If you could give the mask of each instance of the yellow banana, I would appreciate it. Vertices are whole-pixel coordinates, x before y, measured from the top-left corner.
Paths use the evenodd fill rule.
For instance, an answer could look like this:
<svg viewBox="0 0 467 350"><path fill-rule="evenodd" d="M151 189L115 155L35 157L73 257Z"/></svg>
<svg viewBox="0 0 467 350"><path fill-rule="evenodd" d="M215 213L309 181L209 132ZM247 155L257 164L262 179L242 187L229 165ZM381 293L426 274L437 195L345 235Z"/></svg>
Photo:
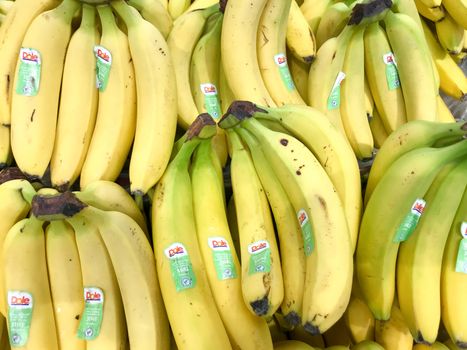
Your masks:
<svg viewBox="0 0 467 350"><path fill-rule="evenodd" d="M445 1L443 0L442 4L446 11L452 16L455 21L461 25L464 29L465 30L467 30L467 1L465 0L447 0Z"/></svg>
<svg viewBox="0 0 467 350"><path fill-rule="evenodd" d="M364 300L357 296L353 295L350 300L349 304L345 313L344 316L345 323L349 331L351 338L354 343L358 343L367 340L374 340L375 321L374 317L371 312Z"/></svg>
<svg viewBox="0 0 467 350"><path fill-rule="evenodd" d="M415 344L412 349L413 350L431 350L429 349L436 350L449 350L449 348L445 345L444 344L437 341L432 344L433 345L419 344Z"/></svg>
<svg viewBox="0 0 467 350"><path fill-rule="evenodd" d="M449 12L445 14L444 18L436 22L435 21L435 26L438 39L443 48L449 53L454 55L458 54L462 51L464 42L464 28L454 20L451 16Z"/></svg>
<svg viewBox="0 0 467 350"><path fill-rule="evenodd" d="M316 34L320 22L327 8L332 4L331 0L304 0L302 5L300 5L300 9L307 21L309 25L312 32Z"/></svg>
<svg viewBox="0 0 467 350"><path fill-rule="evenodd" d="M375 147L379 149L381 149L381 148L388 136L388 135L378 111L376 109L374 110L373 111L373 115L370 120L369 123L370 128L373 136L374 142Z"/></svg>
<svg viewBox="0 0 467 350"><path fill-rule="evenodd" d="M173 20L168 11L164 6L159 0L129 0L128 4L137 9L141 14L143 18L155 26L166 39L173 27Z"/></svg>
<svg viewBox="0 0 467 350"><path fill-rule="evenodd" d="M443 99L440 95L437 96L438 116L438 121L447 123L451 123L456 122L456 120L453 115L451 111L448 107Z"/></svg>
<svg viewBox="0 0 467 350"><path fill-rule="evenodd" d="M394 305L391 310L391 317L386 321L376 320L375 327L375 341L387 350L412 350L413 339L402 315L398 307Z"/></svg>
<svg viewBox="0 0 467 350"><path fill-rule="evenodd" d="M311 63L316 55L317 47L315 35L316 31L312 29L307 19L295 0L291 1L290 9L287 21L286 36L286 44L291 53L299 60L305 63Z"/></svg>
<svg viewBox="0 0 467 350"><path fill-rule="evenodd" d="M177 19L179 17L189 8L191 1L189 0L168 0L168 4L167 9L171 16L173 20Z"/></svg>
<svg viewBox="0 0 467 350"><path fill-rule="evenodd" d="M304 62L297 58L287 49L287 60L290 72L295 86L303 100L306 101L308 97L308 73L310 68L310 64Z"/></svg>
<svg viewBox="0 0 467 350"><path fill-rule="evenodd" d="M441 6L430 7L428 6L420 0L414 0L414 2L420 15L433 22L436 22L443 19L445 16L445 11L443 7Z"/></svg>
<svg viewBox="0 0 467 350"><path fill-rule="evenodd" d="M316 31L316 40L318 49L327 39L337 36L340 33L347 23L351 12L351 8L344 2L336 2L329 5L325 10L322 16Z"/></svg>
<svg viewBox="0 0 467 350"><path fill-rule="evenodd" d="M4 168L10 165L12 161L11 145L10 134L10 125L0 124L0 169Z"/></svg>

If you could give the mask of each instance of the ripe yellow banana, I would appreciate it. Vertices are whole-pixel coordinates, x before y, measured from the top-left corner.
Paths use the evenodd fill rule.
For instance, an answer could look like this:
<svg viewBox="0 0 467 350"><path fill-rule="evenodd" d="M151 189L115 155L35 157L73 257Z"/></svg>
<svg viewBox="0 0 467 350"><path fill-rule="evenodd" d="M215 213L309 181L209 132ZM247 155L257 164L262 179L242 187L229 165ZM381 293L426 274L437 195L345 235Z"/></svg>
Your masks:
<svg viewBox="0 0 467 350"><path fill-rule="evenodd" d="M304 0L302 5L300 5L300 9L309 25L310 29L313 33L317 33L317 30L322 17L328 7L332 4L332 0Z"/></svg>
<svg viewBox="0 0 467 350"><path fill-rule="evenodd" d="M413 339L402 315L398 307L394 305L391 309L391 317L386 321L376 320L375 329L375 341L387 350L412 350Z"/></svg>
<svg viewBox="0 0 467 350"><path fill-rule="evenodd" d="M80 179L80 187L83 188L93 181L100 180L114 181L122 170L133 140L136 120L136 99L135 74L128 44L127 37L118 27L110 6L105 5L97 7L102 27L102 34L99 45L95 48L96 58L98 65L98 78L99 95L98 110L94 129L86 156L82 167Z"/></svg>
<svg viewBox="0 0 467 350"><path fill-rule="evenodd" d="M225 76L224 70L222 62L221 63L219 69L219 99L221 106L222 113L225 113L228 109L230 105L235 99L235 97L229 85Z"/></svg>
<svg viewBox="0 0 467 350"><path fill-rule="evenodd" d="M85 348L90 350L107 349L123 349L127 336L127 331L125 325L125 316L120 292L111 259L104 243L95 224L80 217L76 216L67 221L73 228L80 261L82 278L82 289L80 290L81 308L79 327L75 332L78 337L86 341ZM96 306L101 309L102 319L99 329L86 314L91 315L92 310L85 310ZM99 313L94 317L100 317Z"/></svg>
<svg viewBox="0 0 467 350"><path fill-rule="evenodd" d="M128 4L137 9L141 14L143 18L155 26L166 39L173 27L173 20L168 11L161 1L157 0L129 0Z"/></svg>
<svg viewBox="0 0 467 350"><path fill-rule="evenodd" d="M401 90L397 67L386 33L379 23L375 22L368 25L364 32L365 62L365 72L367 79L375 104L385 128L389 133L395 130L407 121L406 115L404 98Z"/></svg>
<svg viewBox="0 0 467 350"><path fill-rule="evenodd" d="M441 6L430 7L428 6L420 0L414 0L414 2L420 15L433 22L436 22L443 19L445 16L445 11L443 7Z"/></svg>
<svg viewBox="0 0 467 350"><path fill-rule="evenodd" d="M465 251L465 239L467 227L467 190L464 190L463 196L451 225L450 231L448 237L444 251L441 269L441 315L442 321L453 343L460 348L465 348L467 345L467 337L466 324L462 321L467 309L467 304L465 300L462 296L462 291L466 289L467 281L465 273L465 255L464 256L464 264L456 264L458 253L462 243ZM464 271L463 273L457 271Z"/></svg>
<svg viewBox="0 0 467 350"><path fill-rule="evenodd" d="M11 100L11 147L16 163L23 172L35 178L41 178L44 174L51 158L54 143L61 81L65 55L71 32L71 20L81 4L74 0L65 0L55 9L44 12L35 18L27 30L21 46L17 61L14 79L11 79L14 91Z"/></svg>
<svg viewBox="0 0 467 350"><path fill-rule="evenodd" d="M445 345L444 344L437 341L432 344L433 345L419 344L414 344L412 350L449 350L449 348Z"/></svg>
<svg viewBox="0 0 467 350"><path fill-rule="evenodd" d="M283 187L260 148L261 146L252 134L244 129L240 128L237 131L243 140L248 146L255 168L271 207L276 227L279 242L282 270L283 270L284 296L281 306L281 312L286 324L290 327L294 327L300 325L302 320L303 290L305 278L305 264L304 243L301 231L296 215L295 211Z"/></svg>
<svg viewBox="0 0 467 350"><path fill-rule="evenodd" d="M224 15L221 42L221 54L225 77L231 89L236 100L248 100L261 105L270 106L274 106L275 104L266 87L262 78L258 63L257 52L257 35L260 21L263 10L267 3L267 0L259 0L252 2L241 0L229 0L226 5Z"/></svg>
<svg viewBox="0 0 467 350"><path fill-rule="evenodd" d="M203 9L219 3L219 1L217 0L193 0L186 12L189 12L198 9Z"/></svg>
<svg viewBox="0 0 467 350"><path fill-rule="evenodd" d="M191 176L193 196L193 203L196 226L196 232L210 287L221 318L233 347L241 349L272 349L272 342L266 320L253 315L248 309L244 302L241 287L241 269L229 228L225 211L224 189L221 166L214 152L211 140L205 140L197 147L191 169Z"/></svg>
<svg viewBox="0 0 467 350"><path fill-rule="evenodd" d="M182 15L189 7L192 1L188 0L168 0L168 4L167 9L171 16L173 20L175 20Z"/></svg>
<svg viewBox="0 0 467 350"><path fill-rule="evenodd" d="M377 320L389 320L395 291L396 260L400 242L406 239L406 236L416 227L416 221L409 224L406 218L409 214L413 215L423 204L422 200L440 169L449 162L467 155L467 139L450 146L439 148L421 147L404 154L391 164L379 181L367 203L362 219L356 253L356 262L358 281L365 299ZM398 191L393 190L398 187Z"/></svg>
<svg viewBox="0 0 467 350"><path fill-rule="evenodd" d="M310 68L310 64L302 61L294 56L288 48L286 54L288 62L289 69L295 86L303 100L306 101L308 97L308 73Z"/></svg>
<svg viewBox="0 0 467 350"><path fill-rule="evenodd" d="M351 339L354 343L358 343L367 340L373 340L374 338L375 320L373 315L367 305L362 298L358 296L352 295L348 306L344 316L345 323L349 331Z"/></svg>
<svg viewBox="0 0 467 350"><path fill-rule="evenodd" d="M242 291L245 302L252 313L269 318L275 313L282 303L284 295L284 288L278 248L276 240L269 206L261 183L248 150L243 144L238 134L228 130L228 139L231 146L231 178L239 231L242 267Z"/></svg>
<svg viewBox="0 0 467 350"><path fill-rule="evenodd" d="M286 47L286 35L291 4L294 0L269 0L264 8L259 24L257 36L257 49L258 63L263 80L267 89L276 105L293 104L305 104L294 84L287 64Z"/></svg>
<svg viewBox="0 0 467 350"><path fill-rule="evenodd" d="M443 99L440 95L437 96L438 116L438 121L447 123L451 123L456 122L456 120L453 115L451 111L448 107Z"/></svg>
<svg viewBox="0 0 467 350"><path fill-rule="evenodd" d="M58 350L59 348L48 278L45 243L45 237L43 227L43 222L34 217L30 217L17 222L8 232L2 247L2 267L4 275L4 285L7 299L8 313L7 319L10 342L15 349L43 349Z"/></svg>
<svg viewBox="0 0 467 350"><path fill-rule="evenodd" d="M317 47L315 35L316 31L313 30L297 3L296 0L292 0L291 3L287 21L286 34L286 44L291 53L299 60L305 63L311 63L316 55Z"/></svg>
<svg viewBox="0 0 467 350"><path fill-rule="evenodd" d="M467 30L467 1L465 0L447 0L442 2L443 6L448 13L452 16L455 21L459 24L466 30Z"/></svg>
<svg viewBox="0 0 467 350"><path fill-rule="evenodd" d="M188 170L191 156L201 140L196 137L185 142L175 157L170 163L166 171L156 187L152 209L154 253L156 257L157 270L165 306L178 349L200 349L231 349L230 343L210 289L196 234L196 225L193 211L191 182Z"/></svg>
<svg viewBox="0 0 467 350"><path fill-rule="evenodd" d="M156 28L140 16L136 10L126 5L124 1L113 1L112 5L126 24L128 33L128 40L135 72L137 105L136 128L129 167L130 189L133 194L145 194L160 178L168 163L173 144L177 122L176 111L176 105L177 95L174 70L171 60L172 51L170 51L164 38Z"/></svg>
<svg viewBox="0 0 467 350"><path fill-rule="evenodd" d="M457 55L462 51L464 42L464 28L454 20L451 16L449 12L445 14L444 18L436 22L435 23L435 27L437 36L440 43L445 50L450 54Z"/></svg>
<svg viewBox="0 0 467 350"><path fill-rule="evenodd" d="M343 65L343 71L346 76L341 85L341 95L340 114L346 135L358 159L372 158L374 144L372 134L369 126L365 98L365 81L364 58L364 42L363 37L365 27L356 29L349 42L346 52Z"/></svg>
<svg viewBox="0 0 467 350"><path fill-rule="evenodd" d="M83 308L83 282L80 258L75 239L75 233L72 227L64 221L51 221L45 230L45 246L50 288L56 324L58 341L60 349L67 350L82 350L86 349L86 342L76 336ZM94 260L94 268L98 266Z"/></svg>
<svg viewBox="0 0 467 350"><path fill-rule="evenodd" d="M344 2L336 2L329 5L325 10L320 21L316 31L316 40L318 49L327 39L337 36L340 33L347 23L351 12L351 8Z"/></svg>
<svg viewBox="0 0 467 350"><path fill-rule="evenodd" d="M54 147L50 163L51 181L53 186L65 191L71 187L79 175L88 149L95 123L97 113L98 93L96 86L96 59L94 53L94 48L99 40L95 17L95 8L91 5L83 4L81 25L72 36L69 43L65 59L61 90L56 133Z"/></svg>
<svg viewBox="0 0 467 350"><path fill-rule="evenodd" d="M373 136L375 148L381 149L382 146L388 137L388 134L386 130L382 121L382 119L377 110L376 109L373 111L373 115L369 121L369 125Z"/></svg>

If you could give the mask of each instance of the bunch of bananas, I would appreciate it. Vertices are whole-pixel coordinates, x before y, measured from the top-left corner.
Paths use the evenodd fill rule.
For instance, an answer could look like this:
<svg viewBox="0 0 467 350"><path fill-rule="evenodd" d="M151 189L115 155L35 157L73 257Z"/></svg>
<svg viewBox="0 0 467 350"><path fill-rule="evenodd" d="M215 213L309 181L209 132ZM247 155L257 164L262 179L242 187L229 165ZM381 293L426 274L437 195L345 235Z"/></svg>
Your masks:
<svg viewBox="0 0 467 350"><path fill-rule="evenodd" d="M152 15L161 20L162 16L157 16L158 7L152 7L142 0L134 0L135 8L121 0L102 5L82 4L75 0L43 0L37 1L22 0L16 1L2 28L0 54L1 87L0 102L1 138L0 163L10 163L12 154L18 167L32 179L50 177L53 186L62 190L70 188L79 176L81 188L96 180L115 180L121 171L128 156L131 187L133 193L145 194L160 178L168 162L175 134L177 116L175 79L174 70L165 38L171 26L170 18L157 27L144 19L136 7L148 18ZM96 6L99 20L96 20Z"/></svg>
<svg viewBox="0 0 467 350"><path fill-rule="evenodd" d="M0 185L0 197L2 221L1 232L2 243L0 273L3 283L0 289L0 310L7 320L10 344L14 347L23 347L33 349L84 349L88 348L105 349L167 349L170 343L170 331L160 293L153 252L147 237L147 230L144 218L130 195L117 184L103 180L91 183L83 191L58 193L51 188L42 188L37 191L26 179L14 179Z"/></svg>

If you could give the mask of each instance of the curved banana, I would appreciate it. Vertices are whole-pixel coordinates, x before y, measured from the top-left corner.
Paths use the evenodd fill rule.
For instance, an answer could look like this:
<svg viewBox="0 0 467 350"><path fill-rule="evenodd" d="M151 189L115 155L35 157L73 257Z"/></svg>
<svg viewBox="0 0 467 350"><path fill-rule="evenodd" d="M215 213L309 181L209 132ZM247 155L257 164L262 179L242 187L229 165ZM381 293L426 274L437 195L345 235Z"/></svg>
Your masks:
<svg viewBox="0 0 467 350"><path fill-rule="evenodd" d="M248 150L242 143L239 135L231 131L227 131L228 139L232 149L231 160L231 179L239 231L242 267L242 291L245 302L252 313L259 316L270 317L275 313L282 303L284 295L283 280L278 247L276 240L270 211L264 190Z"/></svg>
<svg viewBox="0 0 467 350"><path fill-rule="evenodd" d="M288 24L290 7L293 0L269 0L264 8L259 24L257 36L257 53L259 69L265 85L276 105L293 104L305 104L294 84L288 67L286 53L286 35ZM305 39L302 39L302 46Z"/></svg>
<svg viewBox="0 0 467 350"><path fill-rule="evenodd" d="M385 30L377 22L369 24L366 28L364 33L365 63L365 72L367 79L375 104L385 128L389 133L395 130L403 124L407 122L406 112L404 99L394 58Z"/></svg>
<svg viewBox="0 0 467 350"><path fill-rule="evenodd" d="M310 67L310 64L304 62L294 56L288 48L286 53L289 69L295 86L303 100L306 101L308 97L308 75Z"/></svg>
<svg viewBox="0 0 467 350"><path fill-rule="evenodd" d="M318 48L327 40L338 35L343 29L347 23L351 12L349 5L344 2L336 2L329 5L325 10L322 16L316 31L316 40Z"/></svg>
<svg viewBox="0 0 467 350"><path fill-rule="evenodd" d="M241 268L235 249L226 217L222 171L213 149L212 140L205 140L197 147L192 164L191 175L193 198L193 204L198 241L212 293L221 317L233 347L241 349L272 349L272 342L267 323L264 319L254 316L248 309L243 299L240 276Z"/></svg>
<svg viewBox="0 0 467 350"><path fill-rule="evenodd" d="M258 142L252 134L244 129L238 128L237 132L248 146L256 171L270 204L274 218L279 242L282 271L283 269L284 297L281 306L281 312L287 325L293 327L300 325L302 320L303 290L305 279L305 263L304 244L300 226L296 217L295 211L283 187L262 151Z"/></svg>
<svg viewBox="0 0 467 350"><path fill-rule="evenodd" d="M363 36L365 27L355 29L355 33L352 36L347 47L343 65L343 71L346 76L341 85L341 95L340 114L346 135L358 159L372 158L374 143L370 127L369 126L365 98L365 81L364 58L364 45Z"/></svg>
<svg viewBox="0 0 467 350"><path fill-rule="evenodd" d="M8 232L2 247L2 264L4 285L7 299L8 313L7 319L10 343L14 348L33 349L46 349L55 350L59 349L49 284L46 256L45 237L43 227L43 222L34 217L30 217L17 222Z"/></svg>
<svg viewBox="0 0 467 350"><path fill-rule="evenodd" d="M456 166L448 165L440 172L433 182L424 198L427 204L426 209L413 233L408 240L401 244L397 260L397 290L399 307L406 321L407 326L416 342L432 343L437 339L439 325L441 317L440 296L440 287L441 266L444 248L450 228L467 183L466 173L467 169L467 163L465 159Z"/></svg>
<svg viewBox="0 0 467 350"><path fill-rule="evenodd" d="M306 259L306 273L303 300L302 323L307 331L313 334L322 333L331 327L343 314L349 301L353 270L351 241L343 207L331 181L322 167L309 149L298 140L289 135L269 130L253 117L242 122L241 126L253 133L257 139L268 160L278 177L292 203L304 235L304 240Z"/></svg>
<svg viewBox="0 0 467 350"><path fill-rule="evenodd" d="M444 344L437 341L432 344L433 345L419 344L415 344L412 349L413 350L449 350L449 347L448 347Z"/></svg>
<svg viewBox="0 0 467 350"><path fill-rule="evenodd" d="M99 233L98 227L93 223L78 216L74 216L66 222L73 227L74 233L81 266L82 286L80 293L82 304L82 310L79 327L77 330L78 337L86 341L86 349L93 350L104 349L122 349L127 338L127 331L125 325L125 316L123 308L122 299L112 263L105 245ZM86 309L93 301L90 295L95 294L98 298L95 302L103 302L102 311L103 317L99 330L92 328L93 325L86 322Z"/></svg>
<svg viewBox="0 0 467 350"><path fill-rule="evenodd" d="M444 18L434 23L438 39L442 47L450 54L457 55L462 51L464 42L464 28L454 20L449 12L445 14Z"/></svg>
<svg viewBox="0 0 467 350"><path fill-rule="evenodd" d="M415 22L410 16L402 13L394 13L389 11L384 20L389 41L394 53L405 103L407 120L436 120L437 109L436 102L436 96L438 91L438 87L435 76L433 64L431 60L431 56L422 32Z"/></svg>
<svg viewBox="0 0 467 350"><path fill-rule="evenodd" d="M376 109L374 109L373 114L369 121L369 125L373 136L375 148L381 149L382 146L388 137L388 134L385 128L381 117Z"/></svg>
<svg viewBox="0 0 467 350"><path fill-rule="evenodd" d="M422 22L423 30L429 49L434 60L440 77L440 89L445 93L456 99L462 99L467 93L467 78L462 70L440 44L438 40L425 22Z"/></svg>
<svg viewBox="0 0 467 350"><path fill-rule="evenodd" d="M266 87L262 78L258 63L257 52L257 35L262 12L268 1L266 0L258 0L251 2L240 0L229 0L225 7L221 39L221 54L223 67L225 76L236 100L246 100L266 106L274 106L275 104Z"/></svg>
<svg viewBox="0 0 467 350"><path fill-rule="evenodd" d="M359 343L366 340L374 340L375 320L373 315L364 300L358 296L352 295L348 306L344 316L345 323L349 331L351 339L355 343Z"/></svg>
<svg viewBox="0 0 467 350"><path fill-rule="evenodd" d="M78 337L76 335L80 322L79 319L83 309L83 283L80 258L75 238L75 233L72 227L64 221L51 221L45 230L45 244L50 290L56 323L58 341L60 349L67 350L86 350L86 342ZM94 260L94 268L98 266Z"/></svg>
<svg viewBox="0 0 467 350"><path fill-rule="evenodd" d="M413 339L402 315L398 307L395 304L391 309L391 317L386 321L376 320L375 327L375 341L387 350L412 350Z"/></svg>
<svg viewBox="0 0 467 350"><path fill-rule="evenodd" d="M403 155L391 164L379 181L367 203L362 219L356 253L356 262L358 281L365 299L377 320L387 320L390 316L395 290L396 260L400 241L404 240L404 234L409 234L416 224L405 224L406 216L412 212L413 205L419 206L419 200L423 199L427 191L440 169L449 162L467 155L467 139L453 145L441 148L422 147L411 151ZM393 190L398 187L398 191Z"/></svg>
<svg viewBox="0 0 467 350"><path fill-rule="evenodd" d="M174 69L171 59L172 53L163 37L157 29L139 16L137 11L126 5L124 1L113 1L112 5L124 21L128 32L128 40L135 71L137 104L136 127L129 168L130 189L133 194L145 194L161 177L168 163L174 140L177 120L176 115L176 105L177 95Z"/></svg>
<svg viewBox="0 0 467 350"><path fill-rule="evenodd" d="M459 24L466 30L467 30L467 1L465 0L447 0L445 1L443 0L442 4L446 11L452 16L455 21Z"/></svg>
<svg viewBox="0 0 467 350"><path fill-rule="evenodd" d="M188 0L168 0L168 4L167 9L171 16L173 20L175 20L186 12L189 7L192 1Z"/></svg>
<svg viewBox="0 0 467 350"><path fill-rule="evenodd" d="M128 4L137 9L141 14L143 18L155 26L160 32L166 39L173 27L173 20L167 9L164 6L162 2L158 0L129 0Z"/></svg>
<svg viewBox="0 0 467 350"><path fill-rule="evenodd" d="M314 34L316 33L320 22L327 8L332 4L332 0L304 0L302 4L300 5L300 9L303 15L308 23L311 30Z"/></svg>
<svg viewBox="0 0 467 350"><path fill-rule="evenodd" d="M292 0L291 3L287 21L286 34L286 45L290 51L296 58L304 63L311 63L316 56L317 46L315 35L316 31L313 30L307 20L297 3L296 0Z"/></svg>
<svg viewBox="0 0 467 350"><path fill-rule="evenodd" d="M456 120L453 115L451 111L448 107L443 99L440 95L437 96L438 114L438 121L446 123L451 123L456 122Z"/></svg>
<svg viewBox="0 0 467 350"><path fill-rule="evenodd" d="M188 170L190 159L200 140L196 137L185 142L175 157L170 163L162 178L157 185L153 201L152 212L154 252L156 259L157 270L164 302L178 349L231 349L229 339L214 301L209 285L196 234L196 225L193 211L191 182Z"/></svg>
<svg viewBox="0 0 467 350"><path fill-rule="evenodd" d="M97 113L98 97L98 91L96 87L96 60L93 50L99 40L95 17L95 8L91 5L83 4L81 25L71 37L67 50L64 66L54 147L50 163L51 182L53 186L65 191L71 187L79 175L86 156L94 127Z"/></svg>
<svg viewBox="0 0 467 350"><path fill-rule="evenodd" d="M74 0L65 0L57 8L42 13L36 17L28 28L21 44L20 54L17 61L15 76L11 81L15 90L12 94L11 101L11 148L18 167L25 173L34 178L40 178L44 175L52 154L54 143L61 81L66 51L71 34L71 20L81 4Z"/></svg>
<svg viewBox="0 0 467 350"><path fill-rule="evenodd" d="M452 222L450 230L444 250L443 259L441 267L441 319L453 343L460 348L465 348L467 345L467 334L465 324L462 320L467 309L467 302L461 297L462 290L465 290L467 281L464 273L456 272L456 262L460 248L460 244L464 244L464 253L465 251L465 240L467 216L467 190L464 190L462 199L457 209L456 214ZM465 259L463 269L465 270Z"/></svg>
<svg viewBox="0 0 467 350"><path fill-rule="evenodd" d="M430 7L428 6L420 0L414 0L414 2L420 15L433 22L436 22L442 20L445 16L445 12L444 7L440 6Z"/></svg>
<svg viewBox="0 0 467 350"><path fill-rule="evenodd" d="M412 121L405 124L389 135L383 146L378 152L373 162L367 182L365 192L364 204L366 205L375 187L391 165L401 156L406 153L417 148L433 146L438 140L461 137L467 133L467 127L464 122L454 123L447 123L420 121Z"/></svg>
<svg viewBox="0 0 467 350"><path fill-rule="evenodd" d="M94 129L86 156L81 170L80 183L81 188L96 180L105 180L114 181L121 172L133 141L136 119L136 99L135 74L128 44L127 37L118 27L110 6L104 5L97 7L102 27L102 34L99 45L95 49L97 61L100 66L98 74L99 94L98 110Z"/></svg>

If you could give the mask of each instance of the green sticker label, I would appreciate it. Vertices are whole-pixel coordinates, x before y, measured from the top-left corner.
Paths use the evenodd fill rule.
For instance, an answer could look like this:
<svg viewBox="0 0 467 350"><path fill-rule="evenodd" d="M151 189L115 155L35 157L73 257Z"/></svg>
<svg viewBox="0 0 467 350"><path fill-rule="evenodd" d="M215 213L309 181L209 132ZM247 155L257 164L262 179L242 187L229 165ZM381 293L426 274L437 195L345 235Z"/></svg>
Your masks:
<svg viewBox="0 0 467 350"><path fill-rule="evenodd" d="M38 94L40 85L41 71L41 56L39 52L31 48L21 48L19 56L20 63L19 61L18 79L16 89L16 93L20 95L29 96L34 96Z"/></svg>
<svg viewBox="0 0 467 350"><path fill-rule="evenodd" d="M281 53L274 56L274 61L278 67L281 78L288 91L292 91L296 88L295 87L291 74L288 67L286 54Z"/></svg>
<svg viewBox="0 0 467 350"><path fill-rule="evenodd" d="M401 84L400 83L397 67L397 64L394 56L392 52L391 52L384 55L383 56L383 60L386 66L386 78L389 91L390 90L394 90L400 88Z"/></svg>
<svg viewBox="0 0 467 350"><path fill-rule="evenodd" d="M311 223L307 214L305 210L303 209L302 209L298 211L297 216L301 228L304 245L304 251L306 256L308 256L313 252L314 246L314 241Z"/></svg>
<svg viewBox="0 0 467 350"><path fill-rule="evenodd" d="M460 242L457 257L455 271L461 273L467 274L467 222L463 222L461 226L461 234L463 238Z"/></svg>
<svg viewBox="0 0 467 350"><path fill-rule="evenodd" d="M341 83L345 78L345 73L341 72L339 72L337 76L328 98L327 105L328 110L332 110L336 109L340 107L340 87Z"/></svg>
<svg viewBox="0 0 467 350"><path fill-rule="evenodd" d="M7 295L8 301L8 313L9 329L8 331L10 343L12 347L22 347L26 345L28 341L33 309L33 298L30 293L19 291L8 291Z"/></svg>
<svg viewBox="0 0 467 350"><path fill-rule="evenodd" d="M95 339L99 336L102 323L103 316L104 294L101 288L93 287L85 287L83 295L84 295L84 311L79 324L77 335L79 339L86 340L91 340Z"/></svg>
<svg viewBox="0 0 467 350"><path fill-rule="evenodd" d="M269 242L265 240L261 240L248 245L248 251L250 255L249 272L248 270L249 275L256 273L261 273L270 272L271 268L271 259L270 255L271 255Z"/></svg>
<svg viewBox="0 0 467 350"><path fill-rule="evenodd" d="M218 97L217 89L215 85L210 83L203 83L205 84L200 84L200 88L204 96L204 103L206 110L214 119L219 119L222 114L220 105Z"/></svg>
<svg viewBox="0 0 467 350"><path fill-rule="evenodd" d="M196 279L190 259L190 258L186 249L181 243L174 243L167 248L166 247L165 254L168 259L169 259L172 277L175 284L176 290L177 292L192 288L196 285Z"/></svg>
<svg viewBox="0 0 467 350"><path fill-rule="evenodd" d="M208 240L208 245L212 251L212 256L218 279L220 280L233 279L237 277L236 269L234 264L231 250L229 245L227 241L222 237L209 237Z"/></svg>
<svg viewBox="0 0 467 350"><path fill-rule="evenodd" d="M101 46L95 46L94 51L96 58L96 86L100 92L105 91L109 78L112 61L112 56L109 50Z"/></svg>
<svg viewBox="0 0 467 350"><path fill-rule="evenodd" d="M413 204L411 208L409 213L405 216L402 222L396 231L396 234L393 240L394 243L402 242L408 239L415 229L424 210L426 203L423 199L417 199Z"/></svg>

